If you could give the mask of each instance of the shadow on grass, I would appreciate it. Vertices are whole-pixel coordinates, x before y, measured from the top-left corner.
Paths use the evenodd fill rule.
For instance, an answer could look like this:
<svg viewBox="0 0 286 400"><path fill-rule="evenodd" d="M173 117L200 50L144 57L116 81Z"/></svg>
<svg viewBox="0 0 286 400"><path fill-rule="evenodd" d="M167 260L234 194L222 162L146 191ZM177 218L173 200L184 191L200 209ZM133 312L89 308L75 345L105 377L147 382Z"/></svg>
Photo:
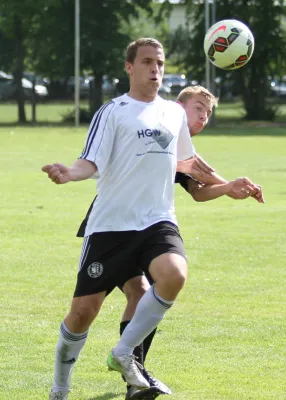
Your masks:
<svg viewBox="0 0 286 400"><path fill-rule="evenodd" d="M96 396L91 398L90 397L85 400L108 400L118 398L122 398L125 396L121 394L116 394L110 392L100 396Z"/></svg>
<svg viewBox="0 0 286 400"><path fill-rule="evenodd" d="M280 123L258 122L251 122L239 121L237 122L233 122L225 123L217 122L214 127L208 127L199 135L218 136L263 136L282 137L286 136L286 123Z"/></svg>
<svg viewBox="0 0 286 400"><path fill-rule="evenodd" d="M15 122L0 122L0 128L3 127L27 127L31 128L48 127L74 127L74 123L56 121L58 122L48 121L41 121L36 123L28 122L24 123L20 123L13 121ZM88 124L80 124L80 127L84 127L88 126Z"/></svg>

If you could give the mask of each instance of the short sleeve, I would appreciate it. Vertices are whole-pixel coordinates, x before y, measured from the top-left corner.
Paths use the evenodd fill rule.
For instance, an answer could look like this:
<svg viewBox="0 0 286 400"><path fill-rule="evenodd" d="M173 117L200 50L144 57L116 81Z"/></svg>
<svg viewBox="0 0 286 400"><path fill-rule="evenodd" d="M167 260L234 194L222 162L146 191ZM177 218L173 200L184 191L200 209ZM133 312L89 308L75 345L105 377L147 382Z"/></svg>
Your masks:
<svg viewBox="0 0 286 400"><path fill-rule="evenodd" d="M103 172L107 165L112 151L114 140L116 127L115 124L114 115L112 111L114 109L115 103L112 101L102 106L95 114L91 122L88 133L84 149L80 157L81 159L85 159L90 161L94 163L98 169L98 173L96 173L96 177L100 176Z"/></svg>
<svg viewBox="0 0 286 400"><path fill-rule="evenodd" d="M195 149L192 143L192 142L187 122L187 120L185 112L184 113L183 120L181 128L179 134L177 148L177 161L181 161L194 157L195 153Z"/></svg>

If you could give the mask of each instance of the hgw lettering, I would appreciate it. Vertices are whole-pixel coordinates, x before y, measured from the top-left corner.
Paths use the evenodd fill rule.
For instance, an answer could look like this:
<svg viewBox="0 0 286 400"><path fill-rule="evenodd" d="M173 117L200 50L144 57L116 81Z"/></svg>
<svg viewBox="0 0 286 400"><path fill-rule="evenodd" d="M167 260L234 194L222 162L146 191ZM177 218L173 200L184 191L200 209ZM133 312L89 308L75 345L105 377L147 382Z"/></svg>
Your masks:
<svg viewBox="0 0 286 400"><path fill-rule="evenodd" d="M155 130L150 129L146 129L146 130L137 131L139 140L140 138L156 136L160 136L161 134L160 130L154 129Z"/></svg>

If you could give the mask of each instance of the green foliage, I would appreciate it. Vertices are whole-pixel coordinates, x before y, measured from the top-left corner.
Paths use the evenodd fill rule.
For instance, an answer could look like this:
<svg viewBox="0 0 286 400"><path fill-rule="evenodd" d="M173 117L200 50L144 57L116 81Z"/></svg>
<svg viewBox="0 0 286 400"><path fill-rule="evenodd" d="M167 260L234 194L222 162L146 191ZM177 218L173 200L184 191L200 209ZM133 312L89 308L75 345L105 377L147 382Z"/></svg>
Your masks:
<svg viewBox="0 0 286 400"><path fill-rule="evenodd" d="M150 9L146 10L142 9L138 10L138 19L131 18L129 21L122 19L121 24L121 32L133 39L141 37L153 37L163 43L165 50L168 45L168 41L167 39L170 32L167 18L168 12L165 8L157 4L152 4Z"/></svg>
<svg viewBox="0 0 286 400"><path fill-rule="evenodd" d="M92 119L93 115L87 108L81 107L80 106L79 113L79 119L80 123L85 124L89 124ZM68 111L63 114L62 116L63 118L63 122L69 123L73 124L75 120L75 112L73 109L72 111Z"/></svg>
<svg viewBox="0 0 286 400"><path fill-rule="evenodd" d="M18 105L18 120L22 123L26 123L24 91L22 85L23 74L26 66L25 61L28 55L29 41L36 33L35 29L41 22L45 8L50 3L52 4L55 0L41 0L37 1L27 0L5 0L0 3L0 30L1 42L5 45L1 48L0 63L0 67L3 66L13 73L16 86L16 94Z"/></svg>
<svg viewBox="0 0 286 400"><path fill-rule="evenodd" d="M18 40L17 34L17 30L21 24L22 37L23 45L25 49L24 57L26 57L28 53L28 49L31 44L31 40L37 32L37 28L43 20L45 15L45 11L48 6L57 2L57 0L40 0L36 1L28 0L4 0L0 2L0 41L1 45L0 60L0 67L4 68L9 72L14 72L17 56L17 51L19 51L17 40Z"/></svg>
<svg viewBox="0 0 286 400"><path fill-rule="evenodd" d="M21 90L20 84L24 69L31 69L52 79L68 77L74 75L74 52L75 10L74 1L66 0L40 0L36 2L31 0L5 0L0 5L0 41L2 45L0 55L0 65L13 72L18 76L19 90ZM99 107L103 100L101 90L101 84L103 75L114 77L122 73L126 46L134 37L129 36L134 33L122 27L130 25L136 26L134 22L140 17L140 11L145 10L144 17L152 20L153 9L152 0L138 0L134 1L126 0L108 0L103 1L93 0L81 0L80 7L81 70L93 75L100 90L95 91L96 98L94 102L95 108ZM22 98L20 111L24 112L24 102ZM21 115L23 122L26 120L25 115Z"/></svg>

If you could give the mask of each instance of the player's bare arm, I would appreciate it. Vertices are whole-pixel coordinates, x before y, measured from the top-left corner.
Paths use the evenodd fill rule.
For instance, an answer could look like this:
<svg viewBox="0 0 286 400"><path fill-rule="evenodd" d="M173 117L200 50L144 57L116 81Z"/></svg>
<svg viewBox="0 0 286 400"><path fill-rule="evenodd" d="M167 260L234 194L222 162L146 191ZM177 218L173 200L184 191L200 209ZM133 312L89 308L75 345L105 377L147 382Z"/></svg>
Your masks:
<svg viewBox="0 0 286 400"><path fill-rule="evenodd" d="M238 178L232 181L225 183L221 184L207 185L203 185L191 179L188 180L188 191L192 196L195 201L202 202L211 200L216 199L224 195L226 195L234 199L240 200L245 199L249 197L253 197L260 203L264 203L264 199L262 193L261 187L252 183L247 179L249 178Z"/></svg>
<svg viewBox="0 0 286 400"><path fill-rule="evenodd" d="M213 184L226 183L227 181L214 172L216 171L208 164L197 154L195 157L185 160L177 162L177 172L184 173L190 175L195 179L200 182L206 184Z"/></svg>
<svg viewBox="0 0 286 400"><path fill-rule="evenodd" d="M65 165L57 163L46 165L42 167L42 171L48 174L48 176L54 183L59 184L64 184L73 181L79 181L88 179L96 173L97 169L96 165L92 162L84 159L77 159L70 167L66 167Z"/></svg>

